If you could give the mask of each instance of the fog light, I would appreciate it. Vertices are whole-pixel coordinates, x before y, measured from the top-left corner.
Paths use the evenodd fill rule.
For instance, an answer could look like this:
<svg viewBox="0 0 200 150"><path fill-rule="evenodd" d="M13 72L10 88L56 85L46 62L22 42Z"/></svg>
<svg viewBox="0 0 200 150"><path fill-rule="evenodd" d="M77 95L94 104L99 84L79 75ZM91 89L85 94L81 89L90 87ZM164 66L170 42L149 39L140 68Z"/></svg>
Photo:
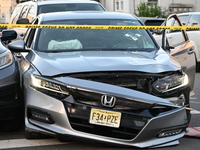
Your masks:
<svg viewBox="0 0 200 150"><path fill-rule="evenodd" d="M175 130L165 131L158 134L158 137L166 137L176 135L181 133L182 131L182 129L177 129Z"/></svg>
<svg viewBox="0 0 200 150"><path fill-rule="evenodd" d="M35 110L31 109L28 109L28 118L38 121L46 123L51 124L55 123L51 116L46 112L44 112L39 110L33 109Z"/></svg>

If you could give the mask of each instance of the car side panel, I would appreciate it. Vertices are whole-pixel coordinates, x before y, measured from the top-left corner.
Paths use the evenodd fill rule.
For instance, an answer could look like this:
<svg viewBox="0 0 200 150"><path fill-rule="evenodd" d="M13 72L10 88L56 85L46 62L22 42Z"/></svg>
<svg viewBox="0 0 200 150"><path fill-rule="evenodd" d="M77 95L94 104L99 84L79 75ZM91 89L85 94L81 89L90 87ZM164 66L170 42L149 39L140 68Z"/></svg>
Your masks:
<svg viewBox="0 0 200 150"><path fill-rule="evenodd" d="M192 90L194 86L195 72L196 72L195 69L196 64L195 60L195 56L193 50L194 52L194 47L193 43L189 42L186 41L186 42L181 45L177 46L173 49L171 49L171 54L180 64L184 72L188 75L189 79L192 79L189 81L190 87Z"/></svg>

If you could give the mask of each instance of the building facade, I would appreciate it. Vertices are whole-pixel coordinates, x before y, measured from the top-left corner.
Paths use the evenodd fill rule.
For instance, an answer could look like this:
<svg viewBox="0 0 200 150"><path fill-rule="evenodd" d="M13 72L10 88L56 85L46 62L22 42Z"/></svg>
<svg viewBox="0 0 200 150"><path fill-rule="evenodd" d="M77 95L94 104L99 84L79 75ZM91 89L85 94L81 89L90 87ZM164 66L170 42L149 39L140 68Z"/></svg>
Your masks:
<svg viewBox="0 0 200 150"><path fill-rule="evenodd" d="M157 5L164 9L169 9L170 13L174 13L189 12L195 11L196 12L200 11L200 0L189 0L191 1L185 0L99 0L105 7L108 11L116 11L128 13L134 14L137 13L137 8L138 4L143 3L141 2L146 2L150 4L159 4Z"/></svg>
<svg viewBox="0 0 200 150"><path fill-rule="evenodd" d="M16 4L16 0L0 0L0 23L8 23L10 19L12 13L17 3Z"/></svg>

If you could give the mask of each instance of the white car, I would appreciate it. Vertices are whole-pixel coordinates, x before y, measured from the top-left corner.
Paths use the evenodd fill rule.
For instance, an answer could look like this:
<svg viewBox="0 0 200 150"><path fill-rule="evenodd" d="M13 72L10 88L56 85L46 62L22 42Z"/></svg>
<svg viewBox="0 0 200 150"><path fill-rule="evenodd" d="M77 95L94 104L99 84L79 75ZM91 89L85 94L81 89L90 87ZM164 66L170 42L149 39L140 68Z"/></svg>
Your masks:
<svg viewBox="0 0 200 150"><path fill-rule="evenodd" d="M200 12L190 12L186 13L182 13L178 14L178 16L182 22L184 24L182 25L189 26L200 26ZM199 40L200 36L200 31L198 30L187 30L187 33L190 40L195 43L196 47L195 49L196 49L195 53L197 65L196 69L199 73L200 69L200 44Z"/></svg>
<svg viewBox="0 0 200 150"><path fill-rule="evenodd" d="M9 24L28 24L32 22L36 17L38 15L42 13L60 12L63 11L106 11L106 9L99 3L95 1L89 0L66 0L68 1L62 0L35 0L33 1L29 1L21 3L18 4L14 10L14 11L12 14ZM18 39L22 39L27 30L27 28L14 28L14 29L18 34L17 40ZM28 18L28 23L27 21Z"/></svg>
<svg viewBox="0 0 200 150"><path fill-rule="evenodd" d="M166 42L167 42L172 46L168 49L173 53L174 49L172 48L177 46L176 42L177 43L181 43L187 40L191 41L193 43L194 47L194 49L189 50L189 53L194 51L195 55L196 67L196 71L199 72L200 70L200 44L199 40L200 36L200 31L198 30L189 30L185 31L177 30L166 30L166 34L167 38ZM169 16L167 20L167 24L165 23L162 24L162 26L199 26L200 24L200 12L191 12L189 13L183 13L175 15L177 19L176 22L173 18L169 19L172 15ZM160 45L162 45L162 36L161 34L163 30L156 30L153 34L156 40L159 44ZM188 33L185 36L184 32Z"/></svg>

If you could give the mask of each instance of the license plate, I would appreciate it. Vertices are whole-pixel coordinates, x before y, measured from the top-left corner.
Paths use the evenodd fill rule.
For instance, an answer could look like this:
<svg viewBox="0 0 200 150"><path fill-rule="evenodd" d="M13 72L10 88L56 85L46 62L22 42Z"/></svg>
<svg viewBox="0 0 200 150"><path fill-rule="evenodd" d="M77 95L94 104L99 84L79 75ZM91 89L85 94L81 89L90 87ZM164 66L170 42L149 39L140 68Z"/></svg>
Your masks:
<svg viewBox="0 0 200 150"><path fill-rule="evenodd" d="M120 124L121 117L121 113L117 112L103 110L95 109L91 109L90 118L89 122L92 124L95 124L105 126L113 127L118 128Z"/></svg>

